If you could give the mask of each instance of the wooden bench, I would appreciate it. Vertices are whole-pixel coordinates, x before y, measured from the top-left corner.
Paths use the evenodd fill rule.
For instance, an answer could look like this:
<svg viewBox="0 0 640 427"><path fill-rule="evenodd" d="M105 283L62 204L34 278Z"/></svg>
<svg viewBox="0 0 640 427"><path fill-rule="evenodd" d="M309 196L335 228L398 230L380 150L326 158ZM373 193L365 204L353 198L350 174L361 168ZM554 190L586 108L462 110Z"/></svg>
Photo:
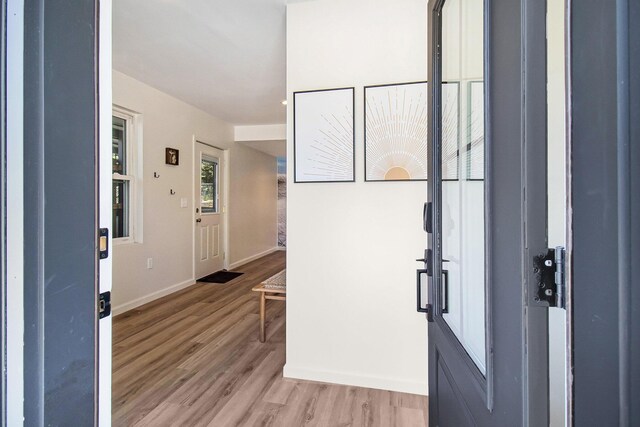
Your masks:
<svg viewBox="0 0 640 427"><path fill-rule="evenodd" d="M253 288L252 291L260 293L259 298L260 323L259 334L259 338L260 342L265 342L265 329L266 307L266 300L273 300L286 301L286 270L283 270Z"/></svg>

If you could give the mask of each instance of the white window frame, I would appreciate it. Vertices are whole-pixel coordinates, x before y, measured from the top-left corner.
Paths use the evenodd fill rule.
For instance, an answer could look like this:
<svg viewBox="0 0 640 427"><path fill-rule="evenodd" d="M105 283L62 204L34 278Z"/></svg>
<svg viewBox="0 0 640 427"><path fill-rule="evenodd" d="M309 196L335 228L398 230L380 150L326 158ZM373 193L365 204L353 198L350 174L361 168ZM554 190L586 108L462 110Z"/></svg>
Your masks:
<svg viewBox="0 0 640 427"><path fill-rule="evenodd" d="M126 121L125 129L126 153L126 175L115 173L112 174L112 180L120 180L129 182L128 218L129 234L127 237L121 237L112 239L114 245L142 243L143 232L143 205L142 201L143 185L142 150L143 146L143 138L142 115L122 107L114 105L112 115Z"/></svg>

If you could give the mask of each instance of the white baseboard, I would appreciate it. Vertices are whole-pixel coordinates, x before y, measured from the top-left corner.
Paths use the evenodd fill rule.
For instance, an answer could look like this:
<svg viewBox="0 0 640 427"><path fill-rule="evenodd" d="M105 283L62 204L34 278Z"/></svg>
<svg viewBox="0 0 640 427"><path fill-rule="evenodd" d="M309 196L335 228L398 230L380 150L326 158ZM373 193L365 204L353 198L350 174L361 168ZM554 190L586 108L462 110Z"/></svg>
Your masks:
<svg viewBox="0 0 640 427"><path fill-rule="evenodd" d="M232 270L238 267L248 263L262 257L270 254L279 250L281 250L277 247L275 247L265 251L246 258L235 262L230 264L228 268L230 270Z"/></svg>
<svg viewBox="0 0 640 427"><path fill-rule="evenodd" d="M136 299L127 303L112 307L112 312L113 316L120 314L133 309L157 299L193 285L195 284L195 279L190 279L188 280L168 287Z"/></svg>
<svg viewBox="0 0 640 427"><path fill-rule="evenodd" d="M392 378L361 375L341 372L323 371L311 369L295 367L289 364L285 364L282 375L286 378L306 380L345 385L363 387L398 392L422 395L428 395L428 381L410 381Z"/></svg>

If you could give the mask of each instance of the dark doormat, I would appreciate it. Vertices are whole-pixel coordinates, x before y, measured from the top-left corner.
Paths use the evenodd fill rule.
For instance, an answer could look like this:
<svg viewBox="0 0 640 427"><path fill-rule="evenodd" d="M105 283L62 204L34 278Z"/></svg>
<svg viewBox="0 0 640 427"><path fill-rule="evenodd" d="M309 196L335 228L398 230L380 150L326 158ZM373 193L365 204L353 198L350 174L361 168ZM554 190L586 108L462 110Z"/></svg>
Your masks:
<svg viewBox="0 0 640 427"><path fill-rule="evenodd" d="M201 278L197 280L198 282L217 283L226 283L245 273L238 272L234 272L222 270L217 272Z"/></svg>

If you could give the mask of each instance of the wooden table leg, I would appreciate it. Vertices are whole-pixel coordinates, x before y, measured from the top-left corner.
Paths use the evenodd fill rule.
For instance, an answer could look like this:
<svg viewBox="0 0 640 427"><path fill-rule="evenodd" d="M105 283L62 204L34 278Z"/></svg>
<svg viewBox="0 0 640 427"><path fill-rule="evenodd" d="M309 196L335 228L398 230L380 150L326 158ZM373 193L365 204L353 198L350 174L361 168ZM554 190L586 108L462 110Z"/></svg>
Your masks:
<svg viewBox="0 0 640 427"><path fill-rule="evenodd" d="M259 338L260 342L265 342L265 328L266 306L266 297L265 292L260 292L260 325Z"/></svg>

